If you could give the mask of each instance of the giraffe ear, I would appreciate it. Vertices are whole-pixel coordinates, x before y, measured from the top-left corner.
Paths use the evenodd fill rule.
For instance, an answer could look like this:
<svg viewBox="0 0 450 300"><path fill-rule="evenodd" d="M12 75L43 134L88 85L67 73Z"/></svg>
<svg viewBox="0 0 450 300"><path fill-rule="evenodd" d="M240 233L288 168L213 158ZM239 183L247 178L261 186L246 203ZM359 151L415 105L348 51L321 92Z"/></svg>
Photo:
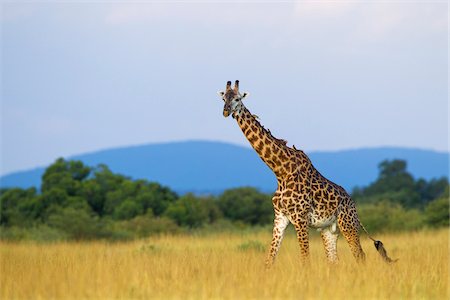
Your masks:
<svg viewBox="0 0 450 300"><path fill-rule="evenodd" d="M223 91L219 91L217 92L219 96L223 97L225 94L225 92Z"/></svg>
<svg viewBox="0 0 450 300"><path fill-rule="evenodd" d="M242 95L242 99L244 99L248 97L249 93L248 92L244 92Z"/></svg>

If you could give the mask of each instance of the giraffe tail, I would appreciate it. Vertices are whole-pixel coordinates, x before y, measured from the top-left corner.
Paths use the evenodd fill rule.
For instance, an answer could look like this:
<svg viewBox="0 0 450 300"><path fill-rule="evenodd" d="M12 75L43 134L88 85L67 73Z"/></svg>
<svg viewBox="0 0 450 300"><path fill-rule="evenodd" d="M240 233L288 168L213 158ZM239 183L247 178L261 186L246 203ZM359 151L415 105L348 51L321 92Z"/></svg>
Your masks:
<svg viewBox="0 0 450 300"><path fill-rule="evenodd" d="M360 221L360 225L361 227L370 239L374 242L374 246L385 262L389 263L393 263L397 261L399 260L397 259L392 259L387 255L387 251L386 251L382 242L371 237L370 235Z"/></svg>

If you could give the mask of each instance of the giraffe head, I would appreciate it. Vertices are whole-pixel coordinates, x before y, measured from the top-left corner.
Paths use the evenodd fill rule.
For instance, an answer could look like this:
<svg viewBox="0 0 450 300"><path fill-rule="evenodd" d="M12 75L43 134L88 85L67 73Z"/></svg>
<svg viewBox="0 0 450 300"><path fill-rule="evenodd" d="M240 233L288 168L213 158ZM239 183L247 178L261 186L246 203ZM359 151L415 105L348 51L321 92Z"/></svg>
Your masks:
<svg viewBox="0 0 450 300"><path fill-rule="evenodd" d="M236 79L234 88L231 88L231 81L228 81L226 87L226 91L220 91L219 94L222 98L224 102L224 106L223 113L224 117L228 117L230 114L234 117L235 115L240 113L242 106L242 100L249 95L245 92L241 94L239 91L239 81Z"/></svg>

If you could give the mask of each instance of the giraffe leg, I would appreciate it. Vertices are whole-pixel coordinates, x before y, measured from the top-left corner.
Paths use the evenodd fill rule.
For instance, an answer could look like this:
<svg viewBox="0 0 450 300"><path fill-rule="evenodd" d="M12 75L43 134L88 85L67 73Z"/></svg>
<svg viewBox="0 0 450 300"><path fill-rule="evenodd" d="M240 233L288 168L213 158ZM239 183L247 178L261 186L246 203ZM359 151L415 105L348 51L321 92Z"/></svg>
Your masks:
<svg viewBox="0 0 450 300"><path fill-rule="evenodd" d="M337 250L337 245L338 233L334 232L329 228L326 228L321 231L321 235L324 245L327 258L329 263L337 263L338 259Z"/></svg>
<svg viewBox="0 0 450 300"><path fill-rule="evenodd" d="M359 220L354 203L352 202L347 205L342 206L338 215L338 225L340 230L347 241L349 245L351 251L353 255L358 262L363 262L365 259L365 254L361 246L359 238Z"/></svg>
<svg viewBox="0 0 450 300"><path fill-rule="evenodd" d="M300 259L302 263L307 262L309 258L309 239L308 224L306 221L300 220L295 223L294 224L294 228L295 227L300 247Z"/></svg>
<svg viewBox="0 0 450 300"><path fill-rule="evenodd" d="M266 260L266 266L269 267L273 264L276 256L281 244L284 234L284 232L289 222L288 218L279 212L275 211L275 215L272 241L271 243L268 256Z"/></svg>

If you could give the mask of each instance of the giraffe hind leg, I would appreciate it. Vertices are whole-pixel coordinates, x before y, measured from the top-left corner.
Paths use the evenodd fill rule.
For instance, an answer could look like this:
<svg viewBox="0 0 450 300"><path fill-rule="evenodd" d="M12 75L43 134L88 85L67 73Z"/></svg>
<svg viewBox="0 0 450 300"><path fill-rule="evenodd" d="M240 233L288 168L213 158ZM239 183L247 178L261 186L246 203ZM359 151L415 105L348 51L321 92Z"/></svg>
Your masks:
<svg viewBox="0 0 450 300"><path fill-rule="evenodd" d="M359 236L359 220L354 203L347 206L341 207L340 211L338 214L338 225L340 230L347 241L349 245L351 251L353 255L358 262L363 262L365 259L365 254L361 246Z"/></svg>
<svg viewBox="0 0 450 300"><path fill-rule="evenodd" d="M338 262L337 247L338 232L332 230L331 226L322 230L321 231L321 235L325 250L328 261L328 262L333 264Z"/></svg>

